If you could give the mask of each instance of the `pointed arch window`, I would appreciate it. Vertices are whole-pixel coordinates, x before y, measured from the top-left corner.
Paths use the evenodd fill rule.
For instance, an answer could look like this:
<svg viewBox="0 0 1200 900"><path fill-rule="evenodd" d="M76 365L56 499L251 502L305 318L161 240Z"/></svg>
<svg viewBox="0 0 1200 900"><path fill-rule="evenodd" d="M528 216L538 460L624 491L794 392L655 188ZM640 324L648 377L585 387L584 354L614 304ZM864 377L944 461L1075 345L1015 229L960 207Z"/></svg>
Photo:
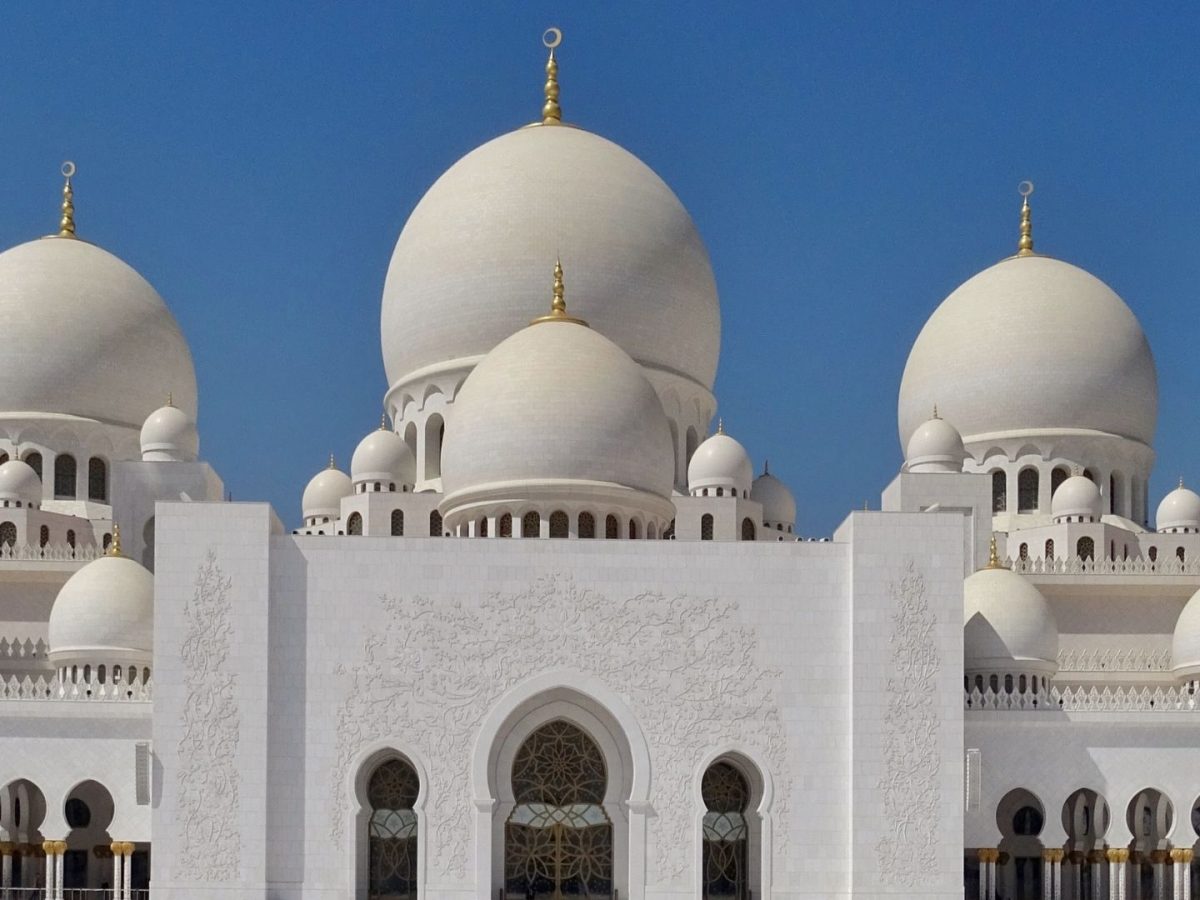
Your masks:
<svg viewBox="0 0 1200 900"><path fill-rule="evenodd" d="M571 722L556 720L534 731L517 752L512 769L513 810L505 824L504 870L506 894L510 897L540 900L569 897L573 900L609 900L613 893L613 827L603 804L608 778L602 753L590 737Z"/></svg>
<svg viewBox="0 0 1200 900"><path fill-rule="evenodd" d="M745 777L732 763L720 761L708 767L702 779L702 797L706 810L703 821L702 877L702 895L705 900L746 900L749 896L749 830L746 814L750 798L750 787Z"/></svg>
<svg viewBox="0 0 1200 900"><path fill-rule="evenodd" d="M1087 537L1082 537L1077 541L1076 554L1081 560L1090 561L1094 559L1095 555L1095 546L1093 538Z"/></svg>
<svg viewBox="0 0 1200 900"><path fill-rule="evenodd" d="M392 511L390 519L390 531L392 536L403 536L404 532L404 515L403 510L397 509Z"/></svg>
<svg viewBox="0 0 1200 900"><path fill-rule="evenodd" d="M1047 560L1054 560L1054 542L1052 539L1048 539L1045 543L1044 552L1044 558Z"/></svg>
<svg viewBox="0 0 1200 900"><path fill-rule="evenodd" d="M347 534L352 535L362 535L363 531L363 520L360 513L354 511L347 520Z"/></svg>
<svg viewBox="0 0 1200 900"><path fill-rule="evenodd" d="M744 541L752 541L756 540L756 530L753 521L748 517L743 519L741 526L741 539Z"/></svg>
<svg viewBox="0 0 1200 900"><path fill-rule="evenodd" d="M367 792L371 813L368 828L368 900L417 900L418 823L414 807L419 791L419 779L411 764L399 759L389 759L379 765L371 775Z"/></svg>
<svg viewBox="0 0 1200 900"><path fill-rule="evenodd" d="M701 540L705 541L709 541L713 540L713 516L707 513L702 516L701 523Z"/></svg>
<svg viewBox="0 0 1200 900"><path fill-rule="evenodd" d="M4 522L0 524L0 547L6 546L10 548L15 546L17 538L17 532L16 525L12 522Z"/></svg>

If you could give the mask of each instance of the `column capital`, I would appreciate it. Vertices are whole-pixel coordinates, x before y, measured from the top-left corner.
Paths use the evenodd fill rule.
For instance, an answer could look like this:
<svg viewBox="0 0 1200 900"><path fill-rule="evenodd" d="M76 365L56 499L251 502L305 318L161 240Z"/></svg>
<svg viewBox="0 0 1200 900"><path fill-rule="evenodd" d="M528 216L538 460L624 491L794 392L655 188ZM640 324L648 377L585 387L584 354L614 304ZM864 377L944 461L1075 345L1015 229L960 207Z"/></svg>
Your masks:
<svg viewBox="0 0 1200 900"><path fill-rule="evenodd" d="M1050 848L1042 850L1042 857L1044 861L1051 862L1060 863L1063 859L1065 855L1065 851L1060 848Z"/></svg>
<svg viewBox="0 0 1200 900"><path fill-rule="evenodd" d="M1190 848L1174 848L1169 851L1170 859L1176 863L1192 863L1194 856L1194 850Z"/></svg>
<svg viewBox="0 0 1200 900"><path fill-rule="evenodd" d="M977 851L979 861L983 863L994 863L998 861L1000 856L1000 851L996 848L979 848Z"/></svg>
<svg viewBox="0 0 1200 900"><path fill-rule="evenodd" d="M1127 848L1108 848L1106 854L1108 861L1114 863L1125 863L1128 861L1130 852Z"/></svg>
<svg viewBox="0 0 1200 900"><path fill-rule="evenodd" d="M113 856L118 857L122 855L123 842L115 841L110 844L110 850Z"/></svg>
<svg viewBox="0 0 1200 900"><path fill-rule="evenodd" d="M0 842L0 855L9 855L13 854L16 848L15 844L11 842Z"/></svg>
<svg viewBox="0 0 1200 900"><path fill-rule="evenodd" d="M42 850L49 856L53 856L56 852L57 842L52 840L45 840L41 845Z"/></svg>

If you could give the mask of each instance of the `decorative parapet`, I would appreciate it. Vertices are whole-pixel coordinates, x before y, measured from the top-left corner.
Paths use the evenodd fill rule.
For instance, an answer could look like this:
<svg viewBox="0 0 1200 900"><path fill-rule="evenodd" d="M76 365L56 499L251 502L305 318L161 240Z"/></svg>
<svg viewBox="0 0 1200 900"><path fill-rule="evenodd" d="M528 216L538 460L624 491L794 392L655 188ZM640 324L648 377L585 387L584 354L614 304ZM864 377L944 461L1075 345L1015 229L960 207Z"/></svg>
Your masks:
<svg viewBox="0 0 1200 900"><path fill-rule="evenodd" d="M1200 575L1200 560L1182 562L1173 556L1153 562L1147 559L1106 559L1094 560L1077 557L1008 559L1004 562L1017 573L1034 575Z"/></svg>
<svg viewBox="0 0 1200 900"><path fill-rule="evenodd" d="M1081 673L1086 672L1117 672L1126 673L1167 672L1171 670L1171 651L1165 648L1156 650L1097 648L1095 649L1060 650L1058 656L1058 666L1059 672Z"/></svg>
<svg viewBox="0 0 1200 900"><path fill-rule="evenodd" d="M965 693L965 708L969 710L1004 711L1125 712L1179 712L1200 711L1200 698L1185 687L1100 687L1064 688L1052 687L1048 693L1020 693L994 692L990 688L982 692L977 688Z"/></svg>
<svg viewBox="0 0 1200 900"><path fill-rule="evenodd" d="M11 639L0 637L0 661L9 660L45 660L49 649L45 641L39 638L36 642L28 638L24 639L16 638Z"/></svg>
<svg viewBox="0 0 1200 900"><path fill-rule="evenodd" d="M91 561L103 555L103 549L93 544L84 545L73 547L68 544L49 544L43 547L26 544L18 546L0 543L0 562L5 561Z"/></svg>
<svg viewBox="0 0 1200 900"><path fill-rule="evenodd" d="M112 683L102 684L94 680L90 682L63 682L57 677L39 676L35 678L27 675L23 679L14 676L6 681L0 678L0 700L79 701L106 702L149 702L152 698L152 685L148 683Z"/></svg>

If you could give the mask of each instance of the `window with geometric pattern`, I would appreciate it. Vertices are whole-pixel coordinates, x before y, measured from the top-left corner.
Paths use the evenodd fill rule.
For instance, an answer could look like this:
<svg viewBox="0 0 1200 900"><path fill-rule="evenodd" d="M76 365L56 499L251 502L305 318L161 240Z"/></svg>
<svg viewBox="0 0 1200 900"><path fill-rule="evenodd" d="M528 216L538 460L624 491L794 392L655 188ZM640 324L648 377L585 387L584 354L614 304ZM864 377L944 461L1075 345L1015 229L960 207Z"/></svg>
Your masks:
<svg viewBox="0 0 1200 900"><path fill-rule="evenodd" d="M702 896L707 900L746 900L749 895L748 859L749 831L745 813L750 799L749 785L743 774L732 764L721 761L709 766L702 779L702 797L706 810L703 821L702 873Z"/></svg>
<svg viewBox="0 0 1200 900"><path fill-rule="evenodd" d="M389 759L378 766L370 777L367 792L371 813L368 828L369 839L368 864L369 879L368 900L414 900L417 896L417 818L413 808L419 792L419 778L411 765L401 759Z"/></svg>
<svg viewBox="0 0 1200 900"><path fill-rule="evenodd" d="M543 725L529 736L518 751L512 767L512 787L515 805L505 824L505 895L513 900L591 900L613 896L613 828L603 804L608 779L604 759L597 745L577 726L561 719Z"/></svg>

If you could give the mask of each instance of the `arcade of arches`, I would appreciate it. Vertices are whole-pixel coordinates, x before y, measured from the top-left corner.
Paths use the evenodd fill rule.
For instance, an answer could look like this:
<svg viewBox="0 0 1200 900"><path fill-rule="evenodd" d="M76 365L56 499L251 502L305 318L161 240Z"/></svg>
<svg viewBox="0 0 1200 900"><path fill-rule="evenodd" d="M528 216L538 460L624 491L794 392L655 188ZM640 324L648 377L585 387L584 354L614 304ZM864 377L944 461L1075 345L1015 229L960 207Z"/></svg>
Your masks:
<svg viewBox="0 0 1200 900"><path fill-rule="evenodd" d="M1125 804L1125 829L1114 828L1107 798L1089 788L1074 791L1059 810L1065 843L1048 845L1043 841L1049 831L1047 817L1051 813L1034 793L1020 787L1005 795L996 808L996 823L1002 837L997 847L969 848L965 857L965 898L984 900L1190 900L1193 895L1200 897L1200 867L1195 860L1200 844L1200 798L1194 798L1186 821L1176 822L1174 804L1158 789L1143 788Z"/></svg>

